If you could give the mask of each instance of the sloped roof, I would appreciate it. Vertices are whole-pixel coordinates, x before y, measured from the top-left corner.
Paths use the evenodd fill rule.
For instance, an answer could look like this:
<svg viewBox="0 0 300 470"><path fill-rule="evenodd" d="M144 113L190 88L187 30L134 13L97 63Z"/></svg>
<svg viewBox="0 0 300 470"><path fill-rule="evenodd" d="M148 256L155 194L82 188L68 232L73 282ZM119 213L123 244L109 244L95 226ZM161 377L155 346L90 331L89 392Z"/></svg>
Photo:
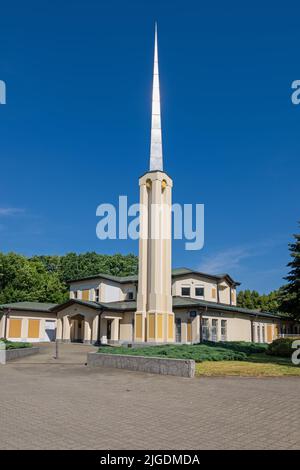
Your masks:
<svg viewBox="0 0 300 470"><path fill-rule="evenodd" d="M67 282L68 284L81 281L93 279L105 279L120 283L125 283L136 282L138 281L138 277L137 275L123 276L116 276L103 273L98 273L98 274L87 276L80 278L69 280Z"/></svg>
<svg viewBox="0 0 300 470"><path fill-rule="evenodd" d="M101 311L105 310L114 311L136 311L136 301L125 301L105 302L101 302L87 301L79 299L71 299L63 303L55 306L50 310L53 312L58 312L73 304L83 305L87 307Z"/></svg>
<svg viewBox="0 0 300 470"><path fill-rule="evenodd" d="M188 297L173 296L173 308L190 308L203 307L215 310L224 311L230 311L234 313L242 313L247 314L253 316L260 316L274 318L281 318L281 315L268 312L262 312L248 309L236 306L208 301L195 299Z"/></svg>
<svg viewBox="0 0 300 470"><path fill-rule="evenodd" d="M255 316L281 319L281 316L270 312L261 312L230 305L208 301L195 299L188 297L176 296L172 297L173 309L181 308L200 309L205 312L206 309L218 311L226 311L234 313L240 313L256 317ZM136 311L136 301L127 301L101 302L86 301L75 299L70 299L70 300L62 304L56 306L51 309L51 311L56 312L62 310L70 305L75 304L83 305L101 311L109 311L122 312L129 311L133 312Z"/></svg>
<svg viewBox="0 0 300 470"><path fill-rule="evenodd" d="M240 285L240 283L233 280L229 274L216 274L216 275L205 273L195 270L190 269L188 268L182 267L180 268L176 268L172 269L172 277L174 277L192 274L201 276L216 280L227 279L230 284L236 285ZM138 275L124 276L116 276L103 273L92 275L67 281L69 284L74 282L78 282L86 280L97 279L105 279L113 281L121 284L133 282L138 282Z"/></svg>
<svg viewBox="0 0 300 470"><path fill-rule="evenodd" d="M25 302L21 302L9 303L0 305L0 310L8 309L19 310L46 312L52 311L50 310L59 304L37 302L23 301Z"/></svg>

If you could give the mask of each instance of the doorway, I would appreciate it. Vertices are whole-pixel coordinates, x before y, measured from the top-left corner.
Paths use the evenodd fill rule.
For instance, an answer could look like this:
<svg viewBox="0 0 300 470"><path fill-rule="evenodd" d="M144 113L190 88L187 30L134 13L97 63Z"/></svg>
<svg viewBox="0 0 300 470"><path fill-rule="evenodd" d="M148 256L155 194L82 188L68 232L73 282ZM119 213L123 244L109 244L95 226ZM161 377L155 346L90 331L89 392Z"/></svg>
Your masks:
<svg viewBox="0 0 300 470"><path fill-rule="evenodd" d="M83 315L77 315L73 317L72 317L70 321L71 321L70 329L70 336L71 342L83 342L84 338L84 319Z"/></svg>

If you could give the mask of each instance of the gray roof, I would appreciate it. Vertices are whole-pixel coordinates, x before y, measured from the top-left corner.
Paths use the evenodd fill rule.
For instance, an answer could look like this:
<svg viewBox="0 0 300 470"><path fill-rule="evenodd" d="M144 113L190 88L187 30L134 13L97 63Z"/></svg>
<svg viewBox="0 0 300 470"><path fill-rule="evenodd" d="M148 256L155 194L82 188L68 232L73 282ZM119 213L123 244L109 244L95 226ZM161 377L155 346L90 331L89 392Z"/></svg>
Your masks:
<svg viewBox="0 0 300 470"><path fill-rule="evenodd" d="M57 312L62 310L68 306L73 304L77 304L86 306L101 311L105 310L112 311L118 311L122 312L127 311L136 311L136 301L123 301L107 302L109 303L102 302L86 301L79 299L71 299L63 303L55 306L50 311Z"/></svg>
<svg viewBox="0 0 300 470"><path fill-rule="evenodd" d="M276 318L278 319L283 318L279 315L268 312L261 312L230 305L219 303L195 299L188 297L173 296L172 300L174 309L184 308L195 309L200 309L202 312L207 310L212 311L226 311L234 313L239 313L249 315L253 317L260 316L258 317ZM70 299L70 300L53 308L52 311L57 312L65 308L70 305L74 304L84 305L100 311L113 311L117 312L136 311L136 301L97 302L89 301L85 301L77 299Z"/></svg>
<svg viewBox="0 0 300 470"><path fill-rule="evenodd" d="M46 312L48 312L58 304L51 303L33 302L27 301L23 301L25 302L21 302L9 303L0 305L0 310L8 309L19 310Z"/></svg>
<svg viewBox="0 0 300 470"><path fill-rule="evenodd" d="M194 274L194 275L198 275L212 279L217 280L227 279L230 283L236 285L240 285L240 283L232 279L229 274L216 274L216 275L205 273L195 270L190 269L188 268L183 267L177 268L172 269L172 277ZM93 279L105 279L120 283L124 283L137 282L138 280L138 275L122 276L116 276L108 274L102 273L84 277L70 280L67 282L69 283Z"/></svg>
<svg viewBox="0 0 300 470"><path fill-rule="evenodd" d="M93 275L87 276L80 278L69 280L66 282L69 284L73 282L88 280L93 279L102 278L100 279L105 279L120 283L125 283L136 282L138 281L138 277L137 275L123 276L116 276L108 274L102 273L101 273Z"/></svg>
<svg viewBox="0 0 300 470"><path fill-rule="evenodd" d="M260 316L274 318L281 318L280 314L276 314L269 312L264 312L253 310L248 309L236 306L208 301L200 300L186 297L175 296L173 299L173 308L187 308L206 307L213 310L230 311L234 313L240 313L247 314L251 316Z"/></svg>

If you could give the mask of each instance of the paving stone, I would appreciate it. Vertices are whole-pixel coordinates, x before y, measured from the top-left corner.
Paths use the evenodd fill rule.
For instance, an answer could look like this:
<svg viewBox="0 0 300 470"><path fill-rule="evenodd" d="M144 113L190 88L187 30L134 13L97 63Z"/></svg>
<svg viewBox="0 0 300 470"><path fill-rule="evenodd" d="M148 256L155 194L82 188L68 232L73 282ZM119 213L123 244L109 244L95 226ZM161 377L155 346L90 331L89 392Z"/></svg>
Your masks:
<svg viewBox="0 0 300 470"><path fill-rule="evenodd" d="M160 449L300 449L300 409L299 405L300 379L291 377L281 378L200 378L190 379L103 368L90 369L85 366L86 354L96 349L88 345L62 345L59 363L53 359L53 345L42 345L42 354L25 358L0 367L1 400L0 405L0 449L7 449Z"/></svg>

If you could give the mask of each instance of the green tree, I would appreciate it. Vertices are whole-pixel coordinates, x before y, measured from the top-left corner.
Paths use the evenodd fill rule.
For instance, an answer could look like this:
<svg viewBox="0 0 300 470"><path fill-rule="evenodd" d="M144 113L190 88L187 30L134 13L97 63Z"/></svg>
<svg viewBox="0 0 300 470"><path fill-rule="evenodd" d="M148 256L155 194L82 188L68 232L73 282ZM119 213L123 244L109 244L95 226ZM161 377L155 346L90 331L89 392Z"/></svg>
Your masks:
<svg viewBox="0 0 300 470"><path fill-rule="evenodd" d="M64 301L67 297L67 288L60 280L58 274L54 272L48 272L42 262L37 259L30 260L24 256L13 253L4 254L0 253L0 304L5 303L23 301L32 301L51 302L58 303Z"/></svg>
<svg viewBox="0 0 300 470"><path fill-rule="evenodd" d="M241 307L259 311L270 312L274 313L278 312L279 308L279 291L273 291L267 294L260 295L257 291L246 290L238 292L237 300L237 304Z"/></svg>
<svg viewBox="0 0 300 470"><path fill-rule="evenodd" d="M237 298L237 302L238 306L254 310L259 310L260 306L259 298L259 294L258 292L253 290L253 291L246 289L248 290L240 291L238 294Z"/></svg>
<svg viewBox="0 0 300 470"><path fill-rule="evenodd" d="M287 277L284 278L289 282L281 289L280 306L281 310L288 313L295 319L300 319L300 234L294 234L293 236L295 240L293 243L289 243L289 247L290 255L292 259L287 265L290 269Z"/></svg>
<svg viewBox="0 0 300 470"><path fill-rule="evenodd" d="M30 258L13 253L4 254L0 252L0 304L21 301L35 301L60 303L68 298L68 280L104 273L120 276L137 274L138 264L138 260L136 256L132 254L126 255L117 254L113 255L104 255L93 252L83 253L84 254L69 253L63 256L34 256Z"/></svg>

